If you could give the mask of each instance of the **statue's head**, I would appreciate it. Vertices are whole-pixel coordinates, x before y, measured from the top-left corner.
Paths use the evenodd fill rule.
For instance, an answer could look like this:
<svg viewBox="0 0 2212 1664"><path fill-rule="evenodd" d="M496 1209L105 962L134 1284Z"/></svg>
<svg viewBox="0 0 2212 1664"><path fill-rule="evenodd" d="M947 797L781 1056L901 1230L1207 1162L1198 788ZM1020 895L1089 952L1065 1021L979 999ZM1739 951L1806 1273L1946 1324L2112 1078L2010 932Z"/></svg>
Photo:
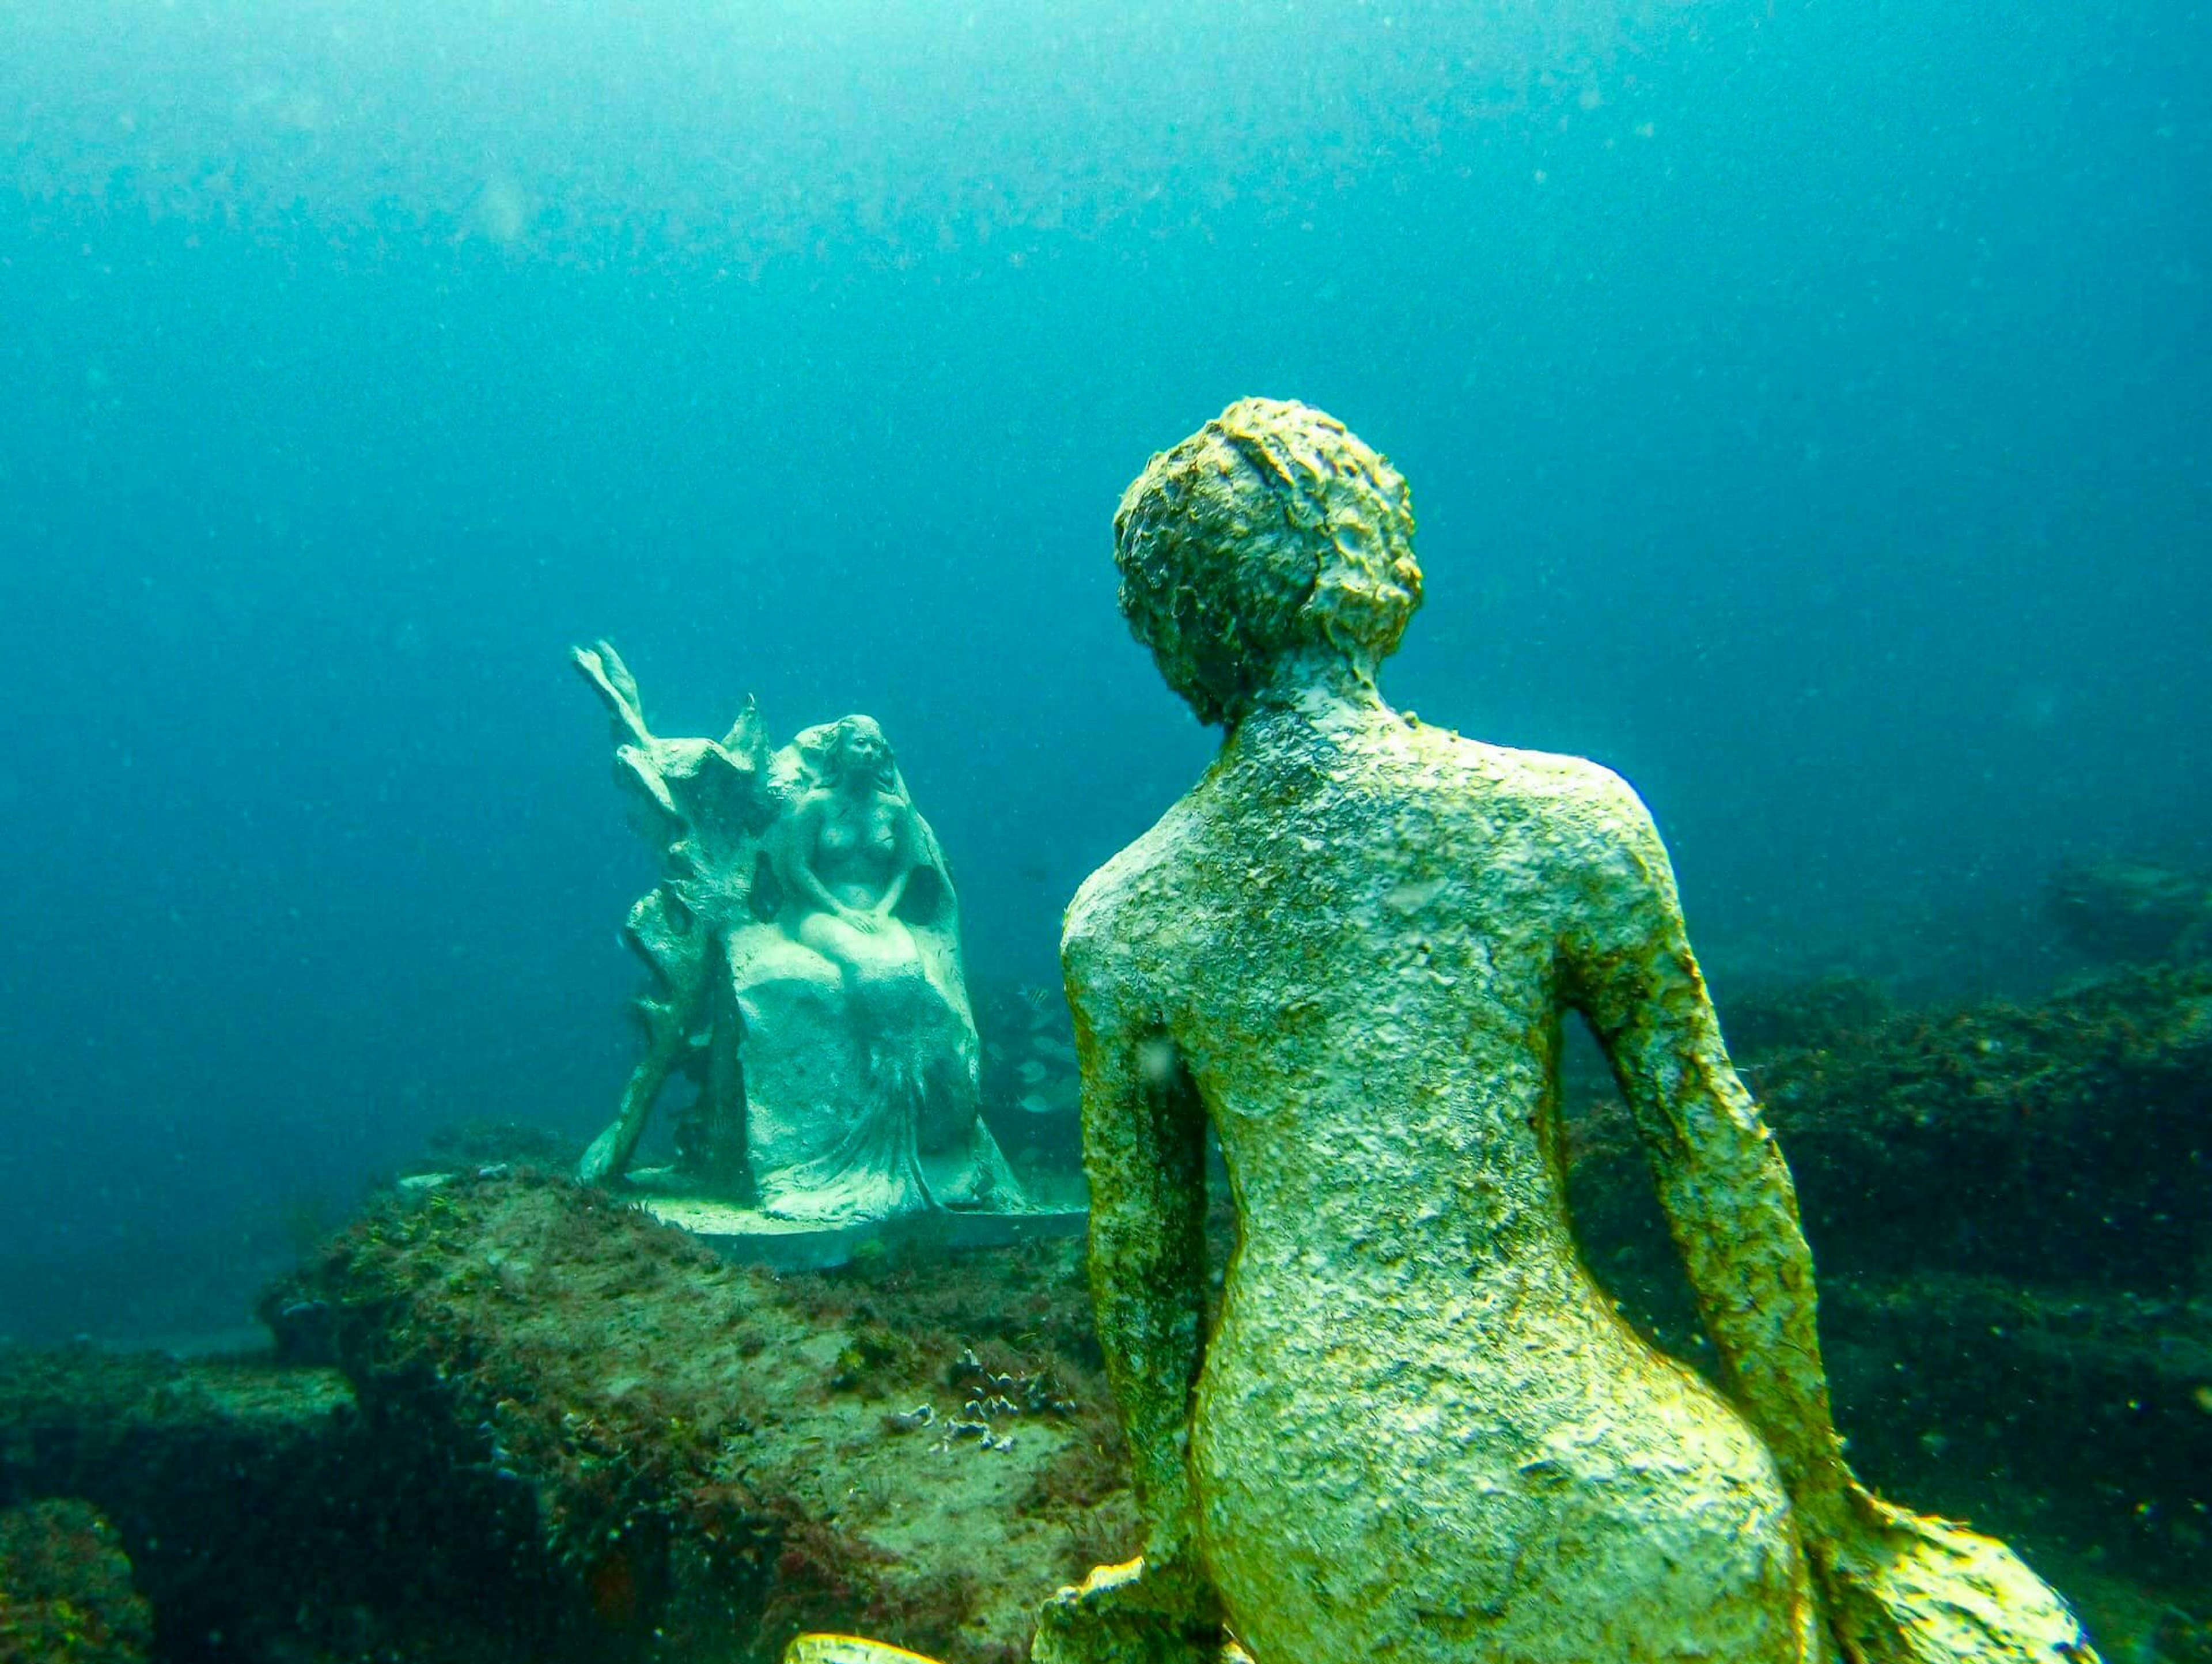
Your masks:
<svg viewBox="0 0 2212 1664"><path fill-rule="evenodd" d="M799 730L778 765L785 789L818 787L902 790L894 755L880 727L872 717L857 714Z"/></svg>
<svg viewBox="0 0 2212 1664"><path fill-rule="evenodd" d="M879 725L870 716L854 714L830 725L824 751L828 773L835 782L881 788L890 786L896 780L896 765L891 749Z"/></svg>
<svg viewBox="0 0 2212 1664"><path fill-rule="evenodd" d="M1156 455L1125 493L1115 521L1121 605L1135 636L1151 649L1165 679L1205 722L1234 723L1294 665L1336 660L1367 680L1396 646L1421 596L1421 575L1411 548L1414 524L1407 484L1389 462L1327 414L1296 403L1249 398L1237 403L1170 451Z"/></svg>

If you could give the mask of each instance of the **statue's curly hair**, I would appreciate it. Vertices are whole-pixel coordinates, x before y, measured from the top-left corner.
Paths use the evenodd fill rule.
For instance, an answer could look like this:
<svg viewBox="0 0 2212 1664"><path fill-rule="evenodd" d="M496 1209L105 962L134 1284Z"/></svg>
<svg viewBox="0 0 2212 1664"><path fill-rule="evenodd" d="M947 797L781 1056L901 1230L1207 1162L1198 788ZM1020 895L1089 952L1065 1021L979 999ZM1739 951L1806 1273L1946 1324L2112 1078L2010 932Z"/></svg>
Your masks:
<svg viewBox="0 0 2212 1664"><path fill-rule="evenodd" d="M1136 637L1152 649L1164 677L1206 723L1237 722L1287 655L1322 647L1339 651L1367 677L1396 647L1423 591L1412 545L1414 522L1407 485L1389 463L1327 414L1295 402L1244 399L1170 450L1155 456L1125 493L1115 520L1121 606Z"/></svg>

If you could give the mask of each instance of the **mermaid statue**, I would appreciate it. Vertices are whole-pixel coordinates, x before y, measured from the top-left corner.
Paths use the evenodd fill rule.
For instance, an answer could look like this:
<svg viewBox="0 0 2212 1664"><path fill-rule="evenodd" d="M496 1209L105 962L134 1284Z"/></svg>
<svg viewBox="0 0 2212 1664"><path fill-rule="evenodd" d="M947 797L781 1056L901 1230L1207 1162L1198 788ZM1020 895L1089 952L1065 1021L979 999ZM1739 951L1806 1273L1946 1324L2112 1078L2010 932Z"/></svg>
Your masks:
<svg viewBox="0 0 2212 1664"><path fill-rule="evenodd" d="M1622 1664L1702 1659L1717 1664L2053 1664L2095 1657L2069 1606L2000 1543L1878 1499L1853 1477L1833 1424L1816 1329L1814 1273L1784 1158L1730 1065L1680 915L1668 856L1637 794L1595 764L1481 744L1391 709L1375 680L1422 597L1405 480L1338 422L1300 405L1249 399L1152 462L1125 495L1115 523L1122 609L1171 687L1226 736L1218 759L1180 803L1085 884L1067 914L1062 955L1083 1071L1094 1298L1148 1530L1142 1560L1099 1572L1046 1607L1034 1656L1042 1663L1213 1658L1234 1643L1263 1664ZM1636 1120L1720 1368L1713 1383L1633 1333L1587 1271L1567 1209L1559 1129L1561 1025L1571 1011L1595 1034ZM1202 1234L1209 1126L1224 1155L1238 1232L1217 1318L1206 1324Z"/></svg>
<svg viewBox="0 0 2212 1664"><path fill-rule="evenodd" d="M752 701L723 739L661 738L647 729L635 678L604 641L573 655L613 717L618 776L644 808L642 831L662 851L661 881L631 908L625 935L647 964L653 984L637 1006L646 1039L615 1119L586 1152L578 1174L586 1183L618 1183L630 1167L656 1098L679 1075L697 1088L677 1129L677 1168L656 1181L753 1208L770 1218L826 1226L870 1223L937 1210L1021 1211L1024 1198L980 1114L979 1045L963 976L956 896L938 839L915 808L879 725L861 715L807 728L773 753Z"/></svg>

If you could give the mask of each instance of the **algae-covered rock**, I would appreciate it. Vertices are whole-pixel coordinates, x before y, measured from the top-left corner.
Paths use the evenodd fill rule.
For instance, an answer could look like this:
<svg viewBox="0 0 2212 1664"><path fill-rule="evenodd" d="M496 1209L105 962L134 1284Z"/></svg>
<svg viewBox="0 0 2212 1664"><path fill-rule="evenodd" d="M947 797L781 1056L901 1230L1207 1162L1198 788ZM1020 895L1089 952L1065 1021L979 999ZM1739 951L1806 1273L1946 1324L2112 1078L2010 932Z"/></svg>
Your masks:
<svg viewBox="0 0 2212 1664"><path fill-rule="evenodd" d="M164 1657L180 1661L347 1658L379 1646L422 1664L520 1659L535 1638L532 1601L497 1573L504 1555L493 1520L471 1512L466 1480L390 1445L362 1423L345 1380L329 1368L279 1367L265 1360L181 1361L79 1349L52 1353L0 1353L0 1503L64 1496L86 1499L114 1525L155 1616ZM457 1517L471 1521L443 1554L422 1553L421 1545Z"/></svg>
<svg viewBox="0 0 2212 1664"><path fill-rule="evenodd" d="M1860 1021L1822 1020L1811 1038L1790 1019L1775 1022L1790 1042L1746 1049L1744 1074L1789 1155L1807 1234L1826 1274L1906 1275L1932 1267L2060 1286L2093 1285L2184 1295L2203 1289L2212 1261L2212 966L2140 966L2040 999L1893 1010L1875 1003ZM1659 1228L1632 1125L1612 1094L1586 1087L1577 1105L1575 1213L1611 1253L1655 1246ZM1772 996L1761 1003L1761 1022L1786 1003Z"/></svg>
<svg viewBox="0 0 2212 1664"><path fill-rule="evenodd" d="M854 1629L969 1664L1011 1657L1025 1646L1036 1600L1091 1553L1128 1550L1134 1530L1110 1413L1091 1345L1074 1245L1052 1242L948 1264L885 1256L843 1273L782 1277L732 1265L605 1192L529 1173L465 1179L379 1208L267 1302L327 1309L336 1354L379 1438L444 1466L471 1497L470 1517L503 1521L508 1584L538 1591L544 1658L681 1658L690 1664L773 1659L799 1630Z"/></svg>
<svg viewBox="0 0 2212 1664"><path fill-rule="evenodd" d="M2201 874L2141 861L2106 860L2070 862L2054 874L2045 895L2048 912L2069 942L2094 958L2135 963L2212 958L2212 881Z"/></svg>
<svg viewBox="0 0 2212 1664"><path fill-rule="evenodd" d="M1758 1090L1791 1156L1814 1246L1850 1269L1944 1265L2033 1280L2180 1290L2212 1262L2212 966L2132 970L2040 1002L1903 1014L1824 1045L1771 1054L1758 1060Z"/></svg>
<svg viewBox="0 0 2212 1664"><path fill-rule="evenodd" d="M0 1510L0 1664L142 1664L149 1655L153 1636L149 1609L132 1584L131 1568L114 1527L87 1502L73 1500L52 1500Z"/></svg>
<svg viewBox="0 0 2212 1664"><path fill-rule="evenodd" d="M1849 974L1835 974L1761 989L1723 1001L1720 1010L1731 1056L1739 1059L1782 1047L1832 1045L1879 1022L1891 1013L1893 1003L1885 986L1869 978Z"/></svg>

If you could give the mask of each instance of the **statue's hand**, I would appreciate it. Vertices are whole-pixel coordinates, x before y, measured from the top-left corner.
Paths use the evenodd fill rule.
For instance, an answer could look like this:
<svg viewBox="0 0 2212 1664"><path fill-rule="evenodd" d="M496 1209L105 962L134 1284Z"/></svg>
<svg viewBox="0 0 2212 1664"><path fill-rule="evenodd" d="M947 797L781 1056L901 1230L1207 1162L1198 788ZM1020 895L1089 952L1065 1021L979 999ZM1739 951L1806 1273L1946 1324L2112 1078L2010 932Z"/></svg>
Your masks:
<svg viewBox="0 0 2212 1664"><path fill-rule="evenodd" d="M874 935L881 932L886 922L884 917L872 911L847 906L841 909L840 916L843 922L854 930L865 935Z"/></svg>
<svg viewBox="0 0 2212 1664"><path fill-rule="evenodd" d="M1835 1531L1809 1537L1808 1545L1838 1638L1851 1664L2098 1664L2087 1635L2064 1601L2002 1544L1943 1520L1917 1515L1881 1500L1853 1482Z"/></svg>

